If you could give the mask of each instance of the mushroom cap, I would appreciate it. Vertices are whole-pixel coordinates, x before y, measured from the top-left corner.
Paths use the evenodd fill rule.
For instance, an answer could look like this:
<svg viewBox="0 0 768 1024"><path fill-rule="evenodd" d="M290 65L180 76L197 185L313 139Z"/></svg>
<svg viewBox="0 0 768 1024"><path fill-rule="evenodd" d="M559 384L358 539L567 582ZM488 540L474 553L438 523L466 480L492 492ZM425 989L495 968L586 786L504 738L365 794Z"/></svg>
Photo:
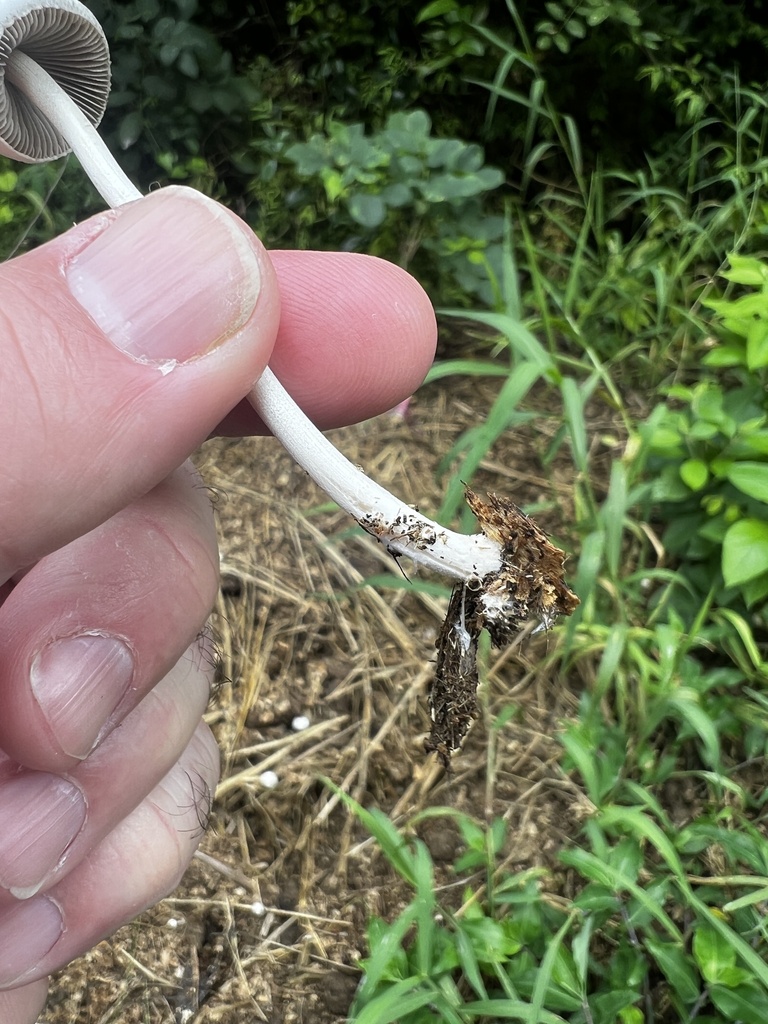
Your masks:
<svg viewBox="0 0 768 1024"><path fill-rule="evenodd" d="M37 62L68 94L94 126L98 125L105 110L110 88L110 61L107 41L99 24L91 12L76 0L0 0L0 154L28 163L41 163L66 155L72 148L42 113L6 79L6 69L11 55L17 48Z"/></svg>

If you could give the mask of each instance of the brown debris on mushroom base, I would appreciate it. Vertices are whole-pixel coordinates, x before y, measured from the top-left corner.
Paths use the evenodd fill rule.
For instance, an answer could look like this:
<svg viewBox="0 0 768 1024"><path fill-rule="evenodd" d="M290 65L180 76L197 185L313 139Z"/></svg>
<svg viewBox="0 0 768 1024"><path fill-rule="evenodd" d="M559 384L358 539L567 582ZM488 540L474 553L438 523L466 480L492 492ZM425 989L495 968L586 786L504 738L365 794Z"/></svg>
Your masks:
<svg viewBox="0 0 768 1024"><path fill-rule="evenodd" d="M430 690L429 701L432 729L424 749L436 752L445 768L449 768L452 752L459 748L477 712L478 674L476 660L478 639L482 628L487 629L494 646L501 647L513 640L527 621L538 620L537 629L550 628L560 615L571 615L580 601L564 581L565 553L551 543L537 524L508 499L490 493L486 503L467 487L466 499L484 534L498 542L502 549L502 567L481 580L457 584L453 590L446 618L436 643L438 652L435 677Z"/></svg>

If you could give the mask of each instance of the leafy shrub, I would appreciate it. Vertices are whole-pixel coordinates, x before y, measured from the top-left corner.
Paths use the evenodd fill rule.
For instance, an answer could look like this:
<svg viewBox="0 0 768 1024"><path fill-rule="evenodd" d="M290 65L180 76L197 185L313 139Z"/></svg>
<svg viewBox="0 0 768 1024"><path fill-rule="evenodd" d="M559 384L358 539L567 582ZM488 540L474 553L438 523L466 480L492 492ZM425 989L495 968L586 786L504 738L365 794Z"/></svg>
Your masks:
<svg viewBox="0 0 768 1024"><path fill-rule="evenodd" d="M124 153L122 160L127 172L140 178L147 185L157 174L154 154L165 154L165 166L207 154L220 161L247 124L248 103L254 98L246 78L237 74L231 56L201 24L198 0L132 0L118 5L101 0L90 0L89 6L102 25L109 41L113 60L113 82L105 133L112 150Z"/></svg>
<svg viewBox="0 0 768 1024"><path fill-rule="evenodd" d="M487 826L449 808L433 808L414 818L413 826L426 817L452 817L461 833L466 848L453 867L459 879L477 871L486 882L482 897L468 886L457 911L437 902L434 865L423 841L405 839L379 810L367 811L344 794L339 795L372 834L385 857L413 891L412 899L392 923L374 917L368 931L370 954L360 963L365 972L349 1017L354 1024L427 1024L438 1021L465 1024L475 1020L517 1020L538 1024L579 1024L614 1021L624 1024L640 1024L651 1017L682 1024L695 1020L758 1023L768 1009L768 971L760 908L768 862L768 844L761 833L742 819L740 830L705 814L677 829L650 794L635 786L626 792L635 802L602 805L586 825L582 842L561 854L577 894L570 900L548 897L546 871L534 869L512 875L502 867L508 839L505 821L497 818ZM727 869L725 877L707 879L708 859L714 852Z"/></svg>
<svg viewBox="0 0 768 1024"><path fill-rule="evenodd" d="M283 174L284 203L305 228L319 230L324 246L363 250L411 265L443 296L490 299L488 266L498 269L501 247L502 221L486 212L481 197L503 183L502 171L484 164L482 148L461 140L435 137L428 114L418 109L409 113L392 113L380 131L367 133L362 124L348 125L332 121L306 141L274 145L276 175L280 161L289 168L289 175ZM253 189L263 184L260 176Z"/></svg>
<svg viewBox="0 0 768 1024"><path fill-rule="evenodd" d="M660 504L660 515L665 523L664 544L672 555L685 564L686 577L701 595L713 588L722 604L737 595L749 609L761 606L768 594L768 403L765 396L768 373L768 266L759 259L731 256L731 267L722 276L746 290L740 295L703 303L718 315L720 339L700 360L705 369L701 380L692 385L675 385L667 389L668 402L657 410L642 431L656 477L650 494L653 501Z"/></svg>

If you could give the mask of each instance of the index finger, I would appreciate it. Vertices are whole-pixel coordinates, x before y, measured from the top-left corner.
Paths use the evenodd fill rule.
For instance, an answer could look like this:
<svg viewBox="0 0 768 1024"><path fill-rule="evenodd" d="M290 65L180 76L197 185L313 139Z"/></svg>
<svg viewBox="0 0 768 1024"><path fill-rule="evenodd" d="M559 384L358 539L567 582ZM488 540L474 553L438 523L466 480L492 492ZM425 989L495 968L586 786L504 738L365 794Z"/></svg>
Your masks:
<svg viewBox="0 0 768 1024"><path fill-rule="evenodd" d="M354 423L390 409L417 389L434 359L437 331L433 306L423 289L409 273L387 261L356 253L300 251L270 251L270 258L277 275L281 304L281 315L277 338L270 361L271 368L303 411L322 429ZM264 427L246 401L241 403L221 422L216 433L233 436L265 432Z"/></svg>

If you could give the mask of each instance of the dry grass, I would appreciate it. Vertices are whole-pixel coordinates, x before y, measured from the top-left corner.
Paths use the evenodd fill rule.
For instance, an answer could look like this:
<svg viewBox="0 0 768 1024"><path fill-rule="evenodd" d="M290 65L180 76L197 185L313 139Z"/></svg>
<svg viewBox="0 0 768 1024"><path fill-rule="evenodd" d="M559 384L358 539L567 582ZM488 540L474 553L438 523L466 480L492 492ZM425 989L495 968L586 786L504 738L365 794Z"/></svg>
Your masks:
<svg viewBox="0 0 768 1024"><path fill-rule="evenodd" d="M344 1021L359 975L355 962L365 951L365 925L370 913L393 915L408 896L359 826L320 781L328 776L366 806L379 806L401 825L425 806L448 805L486 819L503 814L511 825L506 867L550 865L586 811L580 791L558 770L554 729L574 708L574 699L548 670L546 637L491 656L481 699L483 710L448 778L422 748L429 726L425 697L445 600L409 589L378 590L359 586L366 577L393 568L388 556L335 511L271 439L210 443L198 460L215 493L221 522L223 586L214 620L221 651L221 683L208 714L223 755L223 774L207 836L183 884L175 894L62 973L53 985L45 1024L207 1024L249 1021L330 1023ZM409 501L434 510L441 499L434 472L440 457L490 402L484 383L448 381L420 392L406 418L387 416L338 435L344 450ZM542 477L538 455L550 426L545 419L522 436L510 437L491 453L475 486L504 492L521 503L549 500L568 506L567 484ZM436 863L444 901L452 899L450 866L461 846L451 822L434 818L418 828ZM516 711L502 728L489 728L496 715L511 704ZM266 790L259 779L267 769L278 774L277 788ZM310 727L297 733L290 723L299 714L310 719Z"/></svg>

